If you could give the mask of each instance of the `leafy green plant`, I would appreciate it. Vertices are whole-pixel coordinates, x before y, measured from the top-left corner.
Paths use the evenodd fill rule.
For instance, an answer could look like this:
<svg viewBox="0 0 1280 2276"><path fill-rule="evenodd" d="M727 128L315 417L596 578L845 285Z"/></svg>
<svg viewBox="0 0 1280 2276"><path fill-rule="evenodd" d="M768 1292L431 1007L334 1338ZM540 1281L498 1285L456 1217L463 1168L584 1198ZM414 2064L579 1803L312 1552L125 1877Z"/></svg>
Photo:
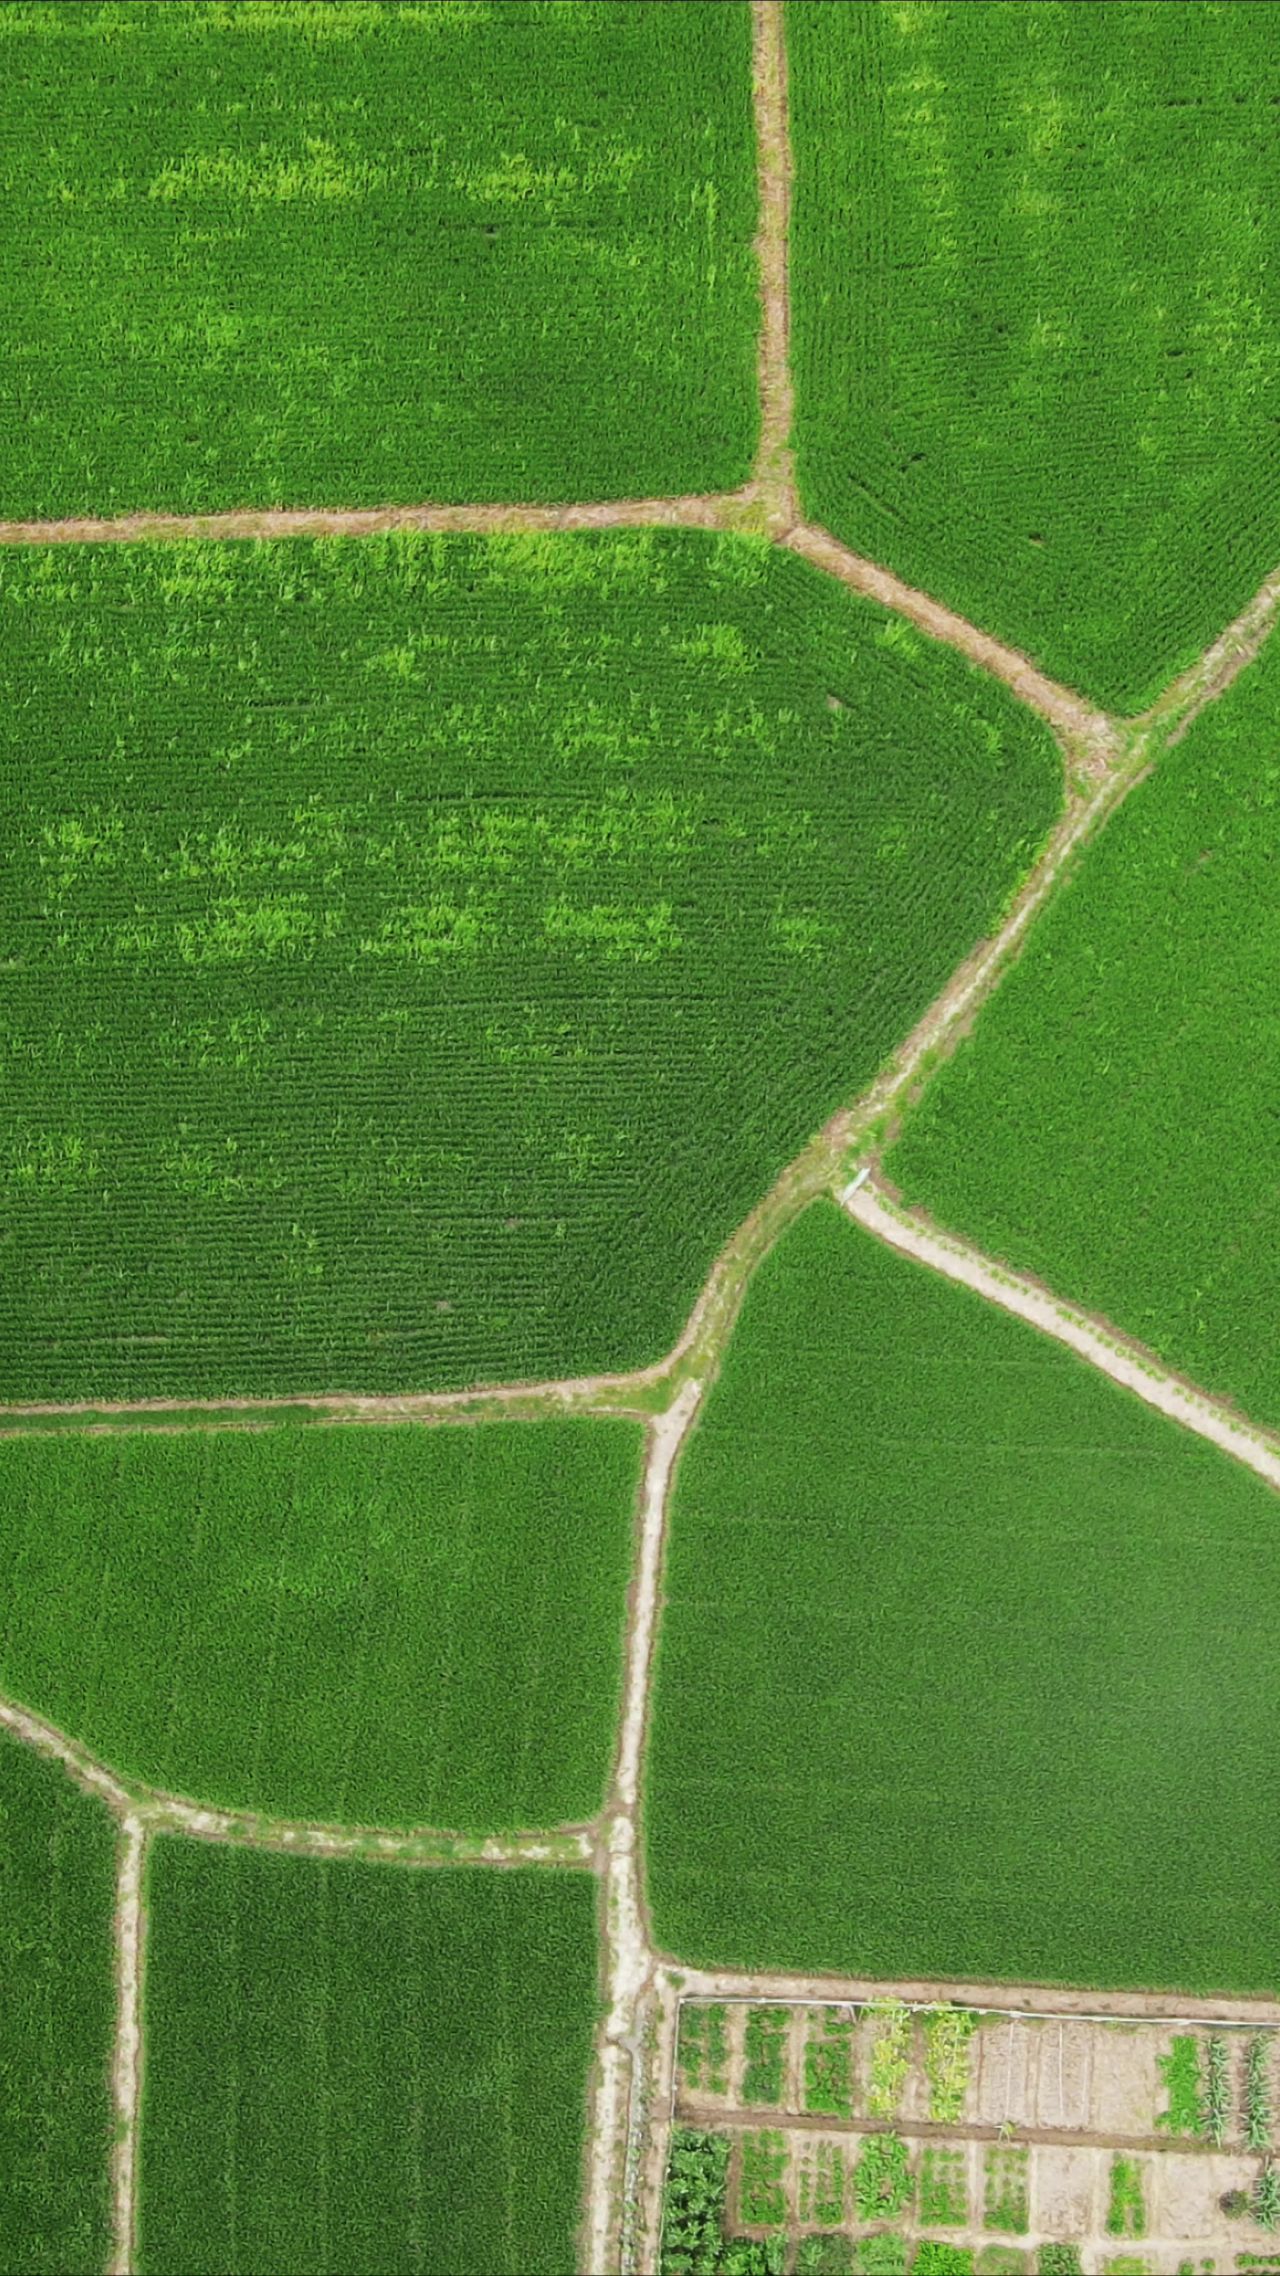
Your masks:
<svg viewBox="0 0 1280 2276"><path fill-rule="evenodd" d="M1207 2047L1204 2110L1204 2132L1215 2147L1221 2147L1226 2139L1230 2108L1229 2065L1227 2043L1222 2034L1212 2034Z"/></svg>
<svg viewBox="0 0 1280 2276"><path fill-rule="evenodd" d="M786 2140L779 2131L744 2132L741 2142L741 2171L739 2200L742 2219L749 2224L767 2226L780 2225L786 2217L785 2181L788 2161Z"/></svg>
<svg viewBox="0 0 1280 2276"><path fill-rule="evenodd" d="M1029 2151L1023 2146L993 2145L986 2148L984 2166L984 2206L986 2227L1017 2234L1027 2231L1029 2215Z"/></svg>
<svg viewBox="0 0 1280 2276"><path fill-rule="evenodd" d="M1157 2058L1157 2066L1164 2080L1168 2106L1156 2119L1157 2128L1175 2133L1200 2134L1203 2122L1203 2108L1200 2089L1200 2066L1198 2042L1192 2034L1180 2034L1174 2037L1170 2050Z"/></svg>
<svg viewBox="0 0 1280 2276"><path fill-rule="evenodd" d="M905 2276L907 2265L907 2241L901 2234L894 2232L882 2232L862 2239L855 2246L856 2266L860 2276Z"/></svg>
<svg viewBox="0 0 1280 2276"><path fill-rule="evenodd" d="M676 2126L671 2137L664 2187L660 2261L661 2276L682 2276L694 2266L716 2268L722 2242L730 2144L726 2137Z"/></svg>
<svg viewBox="0 0 1280 2276"><path fill-rule="evenodd" d="M685 2002L681 2005L678 2058L682 2080L689 2090L721 2095L728 2090L728 2044L725 2006Z"/></svg>
<svg viewBox="0 0 1280 2276"><path fill-rule="evenodd" d="M929 2009L923 2016L925 2072L929 2091L929 2119L936 2122L953 2123L962 2116L969 2075L969 2043L980 2022L978 2016L968 2009L951 2006Z"/></svg>
<svg viewBox="0 0 1280 2276"><path fill-rule="evenodd" d="M813 2145L800 2168L798 2179L798 2208L800 2221L833 2225L843 2220L845 2207L846 2155L842 2144L821 2136Z"/></svg>
<svg viewBox="0 0 1280 2276"><path fill-rule="evenodd" d="M974 2248L926 2238L918 2245L912 2265L912 2276L974 2276Z"/></svg>
<svg viewBox="0 0 1280 2276"><path fill-rule="evenodd" d="M859 2221L897 2218L909 2207L913 2196L913 2182L906 2143L893 2133L871 2135L865 2139L852 2175Z"/></svg>
<svg viewBox="0 0 1280 2276"><path fill-rule="evenodd" d="M911 2010L904 2002L893 1999L872 2004L866 2012L877 2022L872 2046L867 2100L868 2112L872 2117L889 2118L896 2114L909 2069L912 2017Z"/></svg>
<svg viewBox="0 0 1280 2276"><path fill-rule="evenodd" d="M796 2276L854 2276L854 2247L850 2238L842 2232L807 2234L800 2239L796 2263Z"/></svg>
<svg viewBox="0 0 1280 2276"><path fill-rule="evenodd" d="M1000 2243L988 2243L979 2248L975 2264L975 2276L1025 2276L1029 2265L1027 2254L1017 2248Z"/></svg>
<svg viewBox="0 0 1280 2276"><path fill-rule="evenodd" d="M1259 2173L1252 2195L1252 2215L1264 2229L1273 2230L1280 2225L1280 2176L1269 2158Z"/></svg>
<svg viewBox="0 0 1280 2276"><path fill-rule="evenodd" d="M744 2038L745 2059L741 2089L741 2101L745 2107L776 2106L783 2096L786 2047L790 2018L790 2009L751 2007L747 2014Z"/></svg>
<svg viewBox="0 0 1280 2276"><path fill-rule="evenodd" d="M810 2112L849 2118L852 2111L852 2063L854 2026L852 2020L836 2016L828 2007L810 2011L809 2028L804 2050L804 2109Z"/></svg>
<svg viewBox="0 0 1280 2276"><path fill-rule="evenodd" d="M929 2144L923 2150L920 2170L919 2219L921 2226L964 2226L968 2216L966 2172L967 2164L965 2152Z"/></svg>
<svg viewBox="0 0 1280 2276"><path fill-rule="evenodd" d="M1252 2034L1247 2043L1245 2059L1245 2137L1247 2147L1252 2151L1264 2151L1271 2145L1271 2109L1268 2075L1268 2058L1271 2041L1260 2034Z"/></svg>
<svg viewBox="0 0 1280 2276"><path fill-rule="evenodd" d="M1037 2253L1037 2276L1082 2276L1082 2266L1079 2248L1075 2243L1054 2241L1040 2244Z"/></svg>
<svg viewBox="0 0 1280 2276"><path fill-rule="evenodd" d="M1106 2222L1107 2231L1110 2235L1141 2237L1145 2232L1145 2214L1141 2170L1136 2160L1117 2155L1112 2158L1110 2170L1109 2200Z"/></svg>

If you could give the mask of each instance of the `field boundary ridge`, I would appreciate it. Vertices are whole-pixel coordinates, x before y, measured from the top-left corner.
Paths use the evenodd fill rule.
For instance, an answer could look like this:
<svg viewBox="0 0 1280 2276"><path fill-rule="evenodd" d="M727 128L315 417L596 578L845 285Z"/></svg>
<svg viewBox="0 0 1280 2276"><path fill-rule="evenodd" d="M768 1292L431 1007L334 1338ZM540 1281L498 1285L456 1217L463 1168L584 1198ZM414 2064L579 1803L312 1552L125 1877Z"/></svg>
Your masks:
<svg viewBox="0 0 1280 2276"><path fill-rule="evenodd" d="M1280 1488L1280 1439L1169 1370L1143 1345L1067 1303L1041 1282L1002 1265L959 1236L936 1228L927 1217L892 1200L871 1176L847 1184L838 1199L846 1214L876 1238L1017 1317L1068 1348L1162 1414L1250 1468L1271 1485Z"/></svg>

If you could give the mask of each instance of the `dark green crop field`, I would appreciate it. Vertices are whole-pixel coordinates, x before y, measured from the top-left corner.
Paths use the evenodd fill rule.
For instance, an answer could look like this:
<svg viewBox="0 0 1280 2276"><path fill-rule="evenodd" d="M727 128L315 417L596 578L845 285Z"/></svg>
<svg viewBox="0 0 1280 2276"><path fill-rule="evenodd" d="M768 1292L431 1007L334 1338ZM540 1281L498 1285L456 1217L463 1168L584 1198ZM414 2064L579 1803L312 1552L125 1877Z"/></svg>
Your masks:
<svg viewBox="0 0 1280 2276"><path fill-rule="evenodd" d="M806 508L851 544L1029 653L1050 672L1112 708L1136 711L1235 614L1280 557L1280 60L1273 8L1167 0L1074 5L788 0L789 85L796 170L791 267L799 477Z"/></svg>
<svg viewBox="0 0 1280 2276"><path fill-rule="evenodd" d="M749 1287L735 1341L676 1476L648 1782L649 1883L656 1943L688 1962L930 1978L1274 1992L1279 1980L1270 1894L1280 1874L1280 1829L1269 1799L1280 1732L1280 1526L1273 1491L1020 1322L884 1248L819 1202L788 1233Z"/></svg>
<svg viewBox="0 0 1280 2276"><path fill-rule="evenodd" d="M114 1897L114 1828L106 1810L76 1789L58 1766L0 1734L0 1981L4 2007L0 2025L0 2269L4 2276L100 2276L110 2252L109 2163L112 2121L109 2079L114 2019L111 1916Z"/></svg>
<svg viewBox="0 0 1280 2276"><path fill-rule="evenodd" d="M0 1441L0 1504L8 1514L0 1546L0 1685L123 1773L213 1803L312 1819L484 1831L586 1819L602 1805L614 1740L641 1432L628 1422L555 1419L532 1423L92 1437L65 1433Z"/></svg>
<svg viewBox="0 0 1280 2276"><path fill-rule="evenodd" d="M586 2094L596 2000L596 1888L592 1876L533 1871L420 1871L311 1861L160 1839L151 1853L138 2268L144 2276L224 2276L231 2269L283 2276L568 2276L575 2259Z"/></svg>
<svg viewBox="0 0 1280 2276"><path fill-rule="evenodd" d="M802 1143L873 1073L1001 909L1057 811L1061 772L1048 733L1000 687L795 559L760 543L675 531L574 537L25 549L0 563L0 1048L9 1117L0 1153L0 1397L54 1398L425 1388L636 1366L671 1347L717 1251Z"/></svg>
<svg viewBox="0 0 1280 2276"><path fill-rule="evenodd" d="M944 1065L887 1162L909 1197L1011 1262L1042 1274L1062 1297L1098 1310L1210 1391L1232 1395L1256 1421L1279 1425L1280 1080L1276 850L1280 808L1280 646L1273 641L1232 688L1200 716L1123 806L1036 926L1025 951L950 1064Z"/></svg>
<svg viewBox="0 0 1280 2276"><path fill-rule="evenodd" d="M0 6L0 516L19 517L280 504L354 506L408 501L597 499L718 488L746 478L755 439L756 221L749 9L737 0L635 7L622 0L431 0L393 6L350 0L130 0L107 6Z"/></svg>

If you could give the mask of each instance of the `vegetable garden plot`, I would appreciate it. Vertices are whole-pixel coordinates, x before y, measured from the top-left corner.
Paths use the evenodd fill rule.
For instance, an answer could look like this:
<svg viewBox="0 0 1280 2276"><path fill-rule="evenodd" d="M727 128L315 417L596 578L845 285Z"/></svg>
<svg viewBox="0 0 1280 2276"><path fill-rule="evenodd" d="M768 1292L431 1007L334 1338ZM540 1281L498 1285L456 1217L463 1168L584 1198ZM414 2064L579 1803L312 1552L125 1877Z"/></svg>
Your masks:
<svg viewBox="0 0 1280 2276"><path fill-rule="evenodd" d="M885 2000L864 2006L808 2005L792 2011L808 2047L853 2040L857 2107L806 2119L776 2117L746 2072L712 2110L701 2080L683 2064L676 2078L668 2147L660 2276L686 2276L691 2262L744 2276L966 2276L1098 2276L1117 2267L1114 2239L1140 2243L1141 2268L1160 2275L1276 2265L1272 2224L1280 2199L1280 2180L1249 2084L1273 2067L1277 2034L1243 2025L1200 2026L1171 2017L1101 2021L1045 2011L1035 2015ZM701 2043L713 2013L726 2013L730 2037L743 2010L680 2000L680 2045ZM1222 2080L1222 2106L1216 2118L1193 2090L1197 2071Z"/></svg>
<svg viewBox="0 0 1280 2276"><path fill-rule="evenodd" d="M425 0L420 4L317 0L87 4L0 7L0 512L15 518L280 504L354 506L416 501L601 499L728 487L747 477L755 437L756 217L749 11L739 0L634 7L625 0Z"/></svg>
<svg viewBox="0 0 1280 2276"><path fill-rule="evenodd" d="M0 1047L10 1109L0 1172L5 1301L0 1327L0 1396L50 1399L424 1388L560 1376L654 1361L674 1342L717 1251L802 1144L875 1071L1004 904L1058 809L1061 777L1048 733L999 686L789 556L757 543L679 531L552 537L21 550L0 564L4 708L0 737Z"/></svg>
<svg viewBox="0 0 1280 2276"><path fill-rule="evenodd" d="M60 1767L0 1735L0 1978L3 1982L3 2024L0 2028L0 2269L4 2276L98 2276L110 2251L109 2165L112 2119L109 2079L114 2013L111 1922L114 1897L114 1829L107 1811L72 1785Z"/></svg>
<svg viewBox="0 0 1280 2276"><path fill-rule="evenodd" d="M1273 1107L1280 1077L1274 863L1280 775L1280 646L1273 642L1135 791L1035 927L1025 952L950 1063L943 1067L887 1161L908 1196L1011 1263L1043 1275L1063 1299L1096 1309L1209 1392L1234 1397L1258 1423L1280 1424L1280 1352L1275 1333L1280 1245L1280 1130Z"/></svg>
<svg viewBox="0 0 1280 2276"><path fill-rule="evenodd" d="M648 1860L655 1943L685 1963L942 1979L1269 1990L1277 1980L1265 1889L1280 1870L1280 1835L1265 1801L1280 1730L1280 1540L1274 1495L1261 1483L1008 1315L884 1249L819 1202L788 1233L752 1281L724 1367L680 1462L672 1508L648 1776ZM930 2094L954 2109L954 2065L936 2047Z"/></svg>
<svg viewBox="0 0 1280 2276"><path fill-rule="evenodd" d="M1166 0L1092 8L1034 4L787 0L789 82L795 164L791 272L798 471L805 508L851 544L1027 652L1048 671L1112 708L1135 711L1217 634L1280 559L1280 58L1273 10Z"/></svg>
<svg viewBox="0 0 1280 2276"><path fill-rule="evenodd" d="M140 2141L140 2276L224 2276L229 2267L271 2276L391 2276L561 2276L574 2262L586 2096L596 1995L596 1892L592 1878L541 1871L414 1870L309 1861L159 1838L150 1859L146 2063Z"/></svg>
<svg viewBox="0 0 1280 2276"><path fill-rule="evenodd" d="M535 1422L90 1437L64 1433L0 1441L0 1592L6 1608L0 1687L63 1727L121 1772L213 1804L330 1821L491 1831L588 1818L602 1805L614 1740L641 1431L630 1422L553 1419Z"/></svg>

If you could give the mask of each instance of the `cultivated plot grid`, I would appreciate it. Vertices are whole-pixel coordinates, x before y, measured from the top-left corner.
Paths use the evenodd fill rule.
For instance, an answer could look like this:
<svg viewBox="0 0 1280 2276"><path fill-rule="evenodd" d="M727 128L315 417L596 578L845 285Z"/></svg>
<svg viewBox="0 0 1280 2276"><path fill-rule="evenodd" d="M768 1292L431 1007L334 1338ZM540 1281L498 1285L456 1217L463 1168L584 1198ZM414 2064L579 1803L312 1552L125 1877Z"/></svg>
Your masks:
<svg viewBox="0 0 1280 2276"><path fill-rule="evenodd" d="M304 1417L322 1425L477 1423L554 1414L636 1417L647 1435L626 1633L623 1708L609 1793L594 1820L507 1836L300 1823L205 1805L120 1779L66 1734L14 1702L0 1703L0 1721L15 1737L51 1758L113 1814L117 1827L114 2271L125 2276L135 2263L137 2115L142 2057L141 2002L145 1955L144 1867L148 1843L160 1832L317 1857L356 1856L399 1866L538 1867L591 1871L600 1881L605 2010L597 2039L581 2264L588 2272L653 2267L667 2138L677 2101L676 2045L682 2001L951 2000L990 2007L1015 1997L1034 2015L1080 2014L1090 2002L1111 2019L1161 2013L1156 1995L1059 1995L989 1986L885 1985L681 1970L651 1946L641 1876L639 1805L667 1510L674 1467L725 1345L748 1277L785 1227L820 1193L837 1195L871 1232L954 1274L956 1245L911 1225L865 1182L889 1113L914 1094L992 990L1075 855L1171 742L1247 663L1271 628L1280 594L1279 569L1232 625L1136 719L1110 718L1010 648L804 518L792 466L788 238L791 180L783 0L752 0L753 78L759 213L758 443L752 476L733 491L551 504L440 504L250 509L202 514L147 512L0 523L0 542L11 546L287 539L306 536L681 527L765 536L954 649L1002 682L1051 727L1062 753L1066 794L1062 817L995 936L976 947L875 1082L814 1137L760 1202L719 1257L676 1344L661 1362L628 1373L425 1395L362 1398L300 1390L292 1399L41 1403L0 1409L0 1431L227 1430ZM1071 1339L1085 1357L1275 1481L1280 1446L1172 1379L1113 1331L1071 1321ZM1181 2018L1273 2025L1280 2013L1271 2003L1185 2001ZM971 1258L964 1277L997 1302L997 1270Z"/></svg>

